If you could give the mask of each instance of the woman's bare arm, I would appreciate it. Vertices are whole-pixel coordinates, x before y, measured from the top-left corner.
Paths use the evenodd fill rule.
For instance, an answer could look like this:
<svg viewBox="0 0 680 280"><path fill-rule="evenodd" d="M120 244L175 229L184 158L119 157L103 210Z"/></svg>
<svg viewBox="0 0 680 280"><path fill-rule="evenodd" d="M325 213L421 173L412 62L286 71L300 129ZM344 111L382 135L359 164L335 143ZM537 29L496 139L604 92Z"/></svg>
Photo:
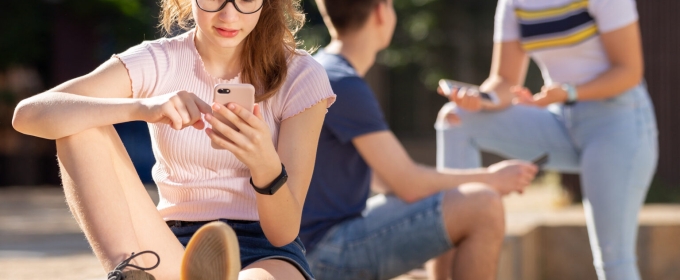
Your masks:
<svg viewBox="0 0 680 280"><path fill-rule="evenodd" d="M193 126L198 129L203 129L204 123L201 119L202 114L210 113L211 109L209 105L194 94L184 91L178 91L147 98L133 99L130 79L126 67L116 58L112 58L89 74L66 82L48 91L26 99L20 102L15 110L13 121L13 125L16 130L23 133L49 139L57 139L75 134L91 128L137 120L145 121L151 123L163 123L171 125L174 129L179 130L189 126Z"/></svg>
<svg viewBox="0 0 680 280"><path fill-rule="evenodd" d="M519 41L510 41L494 44L490 74L486 81L480 86L480 90L485 91L495 91L501 101L498 106L484 106L484 109L500 109L511 105L515 96L510 89L514 86L520 86L524 84L529 62L528 57L522 48Z"/></svg>
<svg viewBox="0 0 680 280"><path fill-rule="evenodd" d="M89 74L68 81L54 88L21 101L15 109L13 121L13 125L16 130L22 133L49 139L56 139L71 135L94 127L134 120L134 114L136 105L132 98L131 83L127 71L122 63L116 58L112 58Z"/></svg>
<svg viewBox="0 0 680 280"><path fill-rule="evenodd" d="M593 80L584 84L576 86L579 100L594 100L610 98L619 94L639 84L643 78L644 70L644 66L640 34L638 22L637 21L622 28L609 32L600 35L611 66L608 70Z"/></svg>
<svg viewBox="0 0 680 280"><path fill-rule="evenodd" d="M299 232L303 206L311 180L315 162L319 136L325 116L327 105L327 101L322 101L301 113L283 121L280 128L278 144L278 154L282 163L286 166L288 177L287 183L273 195L257 195L257 206L262 228L270 242L276 246L283 246L293 241Z"/></svg>

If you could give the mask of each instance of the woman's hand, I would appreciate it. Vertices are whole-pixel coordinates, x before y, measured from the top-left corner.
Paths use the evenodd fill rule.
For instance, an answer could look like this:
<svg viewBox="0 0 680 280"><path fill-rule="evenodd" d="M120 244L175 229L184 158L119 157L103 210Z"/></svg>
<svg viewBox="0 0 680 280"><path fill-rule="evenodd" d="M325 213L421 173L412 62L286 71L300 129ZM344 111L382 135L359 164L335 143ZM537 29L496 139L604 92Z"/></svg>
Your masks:
<svg viewBox="0 0 680 280"><path fill-rule="evenodd" d="M252 113L235 103L228 103L226 106L214 103L212 107L214 114L219 114L234 125L235 129L224 123L211 114L206 114L205 120L213 126L205 130L213 143L213 147L225 149L231 152L250 169L254 184L260 187L264 187L271 183L281 172L281 161L271 139L271 134L268 126L265 122L258 104L255 104L254 109Z"/></svg>
<svg viewBox="0 0 680 280"><path fill-rule="evenodd" d="M445 93L441 87L438 87L437 92L441 95L447 97L450 101L455 103L458 107L472 112L476 112L480 111L483 107L481 98L478 91L471 89L465 88L461 88L460 90L456 88L452 89L450 93ZM461 121L459 116L454 112L453 111L446 113L445 117L448 123L453 124L460 124Z"/></svg>
<svg viewBox="0 0 680 280"><path fill-rule="evenodd" d="M458 107L459 107L468 111L475 112L480 111L483 107L481 98L478 91L473 89L467 88L456 88L452 89L450 93L445 93L441 87L438 87L437 91L439 94L449 98L450 101L456 103Z"/></svg>
<svg viewBox="0 0 680 280"><path fill-rule="evenodd" d="M513 102L515 104L520 104L536 106L541 107L545 107L553 103L564 102L568 99L568 93L562 89L561 84L554 84L550 86L543 86L540 93L533 95L527 88L523 87L514 87L510 90L517 96Z"/></svg>
<svg viewBox="0 0 680 280"><path fill-rule="evenodd" d="M142 106L141 115L140 119L149 123L163 123L168 124L174 129L179 130L191 126L200 130L204 128L205 124L201 118L203 114L207 114L211 113L211 109L209 105L192 93L184 91L179 91L173 93L142 99L139 101Z"/></svg>
<svg viewBox="0 0 680 280"><path fill-rule="evenodd" d="M523 192L524 188L530 184L538 172L538 167L531 163L517 160L507 160L491 165L487 169L490 173L489 181L485 182L498 191L501 195L505 195L515 191L521 193Z"/></svg>

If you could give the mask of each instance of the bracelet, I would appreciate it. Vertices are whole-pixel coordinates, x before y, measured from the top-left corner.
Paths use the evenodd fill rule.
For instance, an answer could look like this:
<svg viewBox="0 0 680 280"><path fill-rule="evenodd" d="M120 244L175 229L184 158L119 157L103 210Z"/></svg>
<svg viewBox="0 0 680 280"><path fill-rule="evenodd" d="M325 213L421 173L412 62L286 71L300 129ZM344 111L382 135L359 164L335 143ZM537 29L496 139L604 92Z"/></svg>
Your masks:
<svg viewBox="0 0 680 280"><path fill-rule="evenodd" d="M272 195L286 183L288 176L284 165L282 164L281 163L282 170L281 168L281 173L266 187L262 188L256 187L253 182L252 177L250 179L250 183L254 190L259 193L265 195Z"/></svg>
<svg viewBox="0 0 680 280"><path fill-rule="evenodd" d="M576 88L573 84L566 83L561 85L562 89L567 92L567 99L565 103L563 104L568 105L572 105L576 103L578 98L578 94Z"/></svg>

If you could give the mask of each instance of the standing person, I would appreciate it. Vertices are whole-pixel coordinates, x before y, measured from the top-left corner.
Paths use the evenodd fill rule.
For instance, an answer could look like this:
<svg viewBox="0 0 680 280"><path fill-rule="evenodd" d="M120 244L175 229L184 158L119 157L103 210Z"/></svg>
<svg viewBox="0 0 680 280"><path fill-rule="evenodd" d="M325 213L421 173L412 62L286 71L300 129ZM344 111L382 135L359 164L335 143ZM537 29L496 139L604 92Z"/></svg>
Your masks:
<svg viewBox="0 0 680 280"><path fill-rule="evenodd" d="M327 115L321 133L314 172L304 210L300 236L308 249L307 257L313 272L320 279L390 279L422 265L430 259L436 258L432 271L432 279L464 279L487 280L495 279L499 254L504 237L504 216L501 195L521 190L532 181L537 170L533 164L516 161L506 161L490 167L467 170L436 169L414 163L385 122L378 103L363 77L374 62L377 53L389 45L396 23L396 17L392 0L316 0L332 38L331 44L314 56L325 68L338 99ZM381 178L388 193L369 197L372 173ZM456 246L456 260L451 260L448 252Z"/></svg>
<svg viewBox="0 0 680 280"><path fill-rule="evenodd" d="M298 235L303 204L311 178L318 138L326 109L335 99L323 68L307 53L296 49L294 33L305 21L297 0L163 0L161 22L167 31L178 27L190 30L176 37L145 42L113 57L91 73L64 83L46 92L22 101L16 109L13 125L20 132L56 141L67 201L99 260L109 273L109 279L264 279L312 279ZM153 169L153 177L159 189L160 203L155 208L111 124L142 119L149 123L156 164ZM253 113L233 103L211 105L215 83L251 83L256 89L256 104ZM220 115L236 126L236 130L216 119ZM158 254L132 254L148 249ZM155 269L143 272L157 263L157 255L162 260Z"/></svg>
<svg viewBox="0 0 680 280"><path fill-rule="evenodd" d="M490 76L482 85L481 90L495 91L503 102L499 108L482 105L476 93L462 90L451 95L451 102L443 107L436 125L438 132L438 167L471 168L480 165L479 150L487 150L511 157L528 159L548 151L550 159L547 168L570 173L580 173L584 197L583 201L594 262L599 279L616 280L640 279L636 263L635 249L637 229L637 217L655 170L658 155L657 132L653 108L643 81L643 60L636 7L634 0L499 0L496 16L493 57ZM524 83L529 56L539 65L546 85L534 96L526 89L518 86Z"/></svg>

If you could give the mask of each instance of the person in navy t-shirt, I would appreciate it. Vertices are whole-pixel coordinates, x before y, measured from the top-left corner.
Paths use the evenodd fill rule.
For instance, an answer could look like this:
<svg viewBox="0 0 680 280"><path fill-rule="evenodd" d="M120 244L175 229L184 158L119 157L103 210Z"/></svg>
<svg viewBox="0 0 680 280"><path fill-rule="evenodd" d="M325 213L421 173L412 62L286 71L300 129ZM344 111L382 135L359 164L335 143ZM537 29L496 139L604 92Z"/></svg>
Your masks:
<svg viewBox="0 0 680 280"><path fill-rule="evenodd" d="M430 266L432 276L451 276L455 279L492 279L496 277L496 269L504 234L504 216L501 195L521 190L531 182L537 171L536 165L520 161L504 161L486 168L470 170L441 170L416 164L408 155L385 121L379 105L370 88L362 78L374 62L377 53L389 45L397 21L391 0L316 0L331 34L332 42L314 57L326 70L337 99L333 107L329 108L321 131L314 172L304 208L300 236L308 250L307 257L313 272L320 279L390 279L419 266L433 258ZM371 188L378 185L381 193L369 198Z"/></svg>

